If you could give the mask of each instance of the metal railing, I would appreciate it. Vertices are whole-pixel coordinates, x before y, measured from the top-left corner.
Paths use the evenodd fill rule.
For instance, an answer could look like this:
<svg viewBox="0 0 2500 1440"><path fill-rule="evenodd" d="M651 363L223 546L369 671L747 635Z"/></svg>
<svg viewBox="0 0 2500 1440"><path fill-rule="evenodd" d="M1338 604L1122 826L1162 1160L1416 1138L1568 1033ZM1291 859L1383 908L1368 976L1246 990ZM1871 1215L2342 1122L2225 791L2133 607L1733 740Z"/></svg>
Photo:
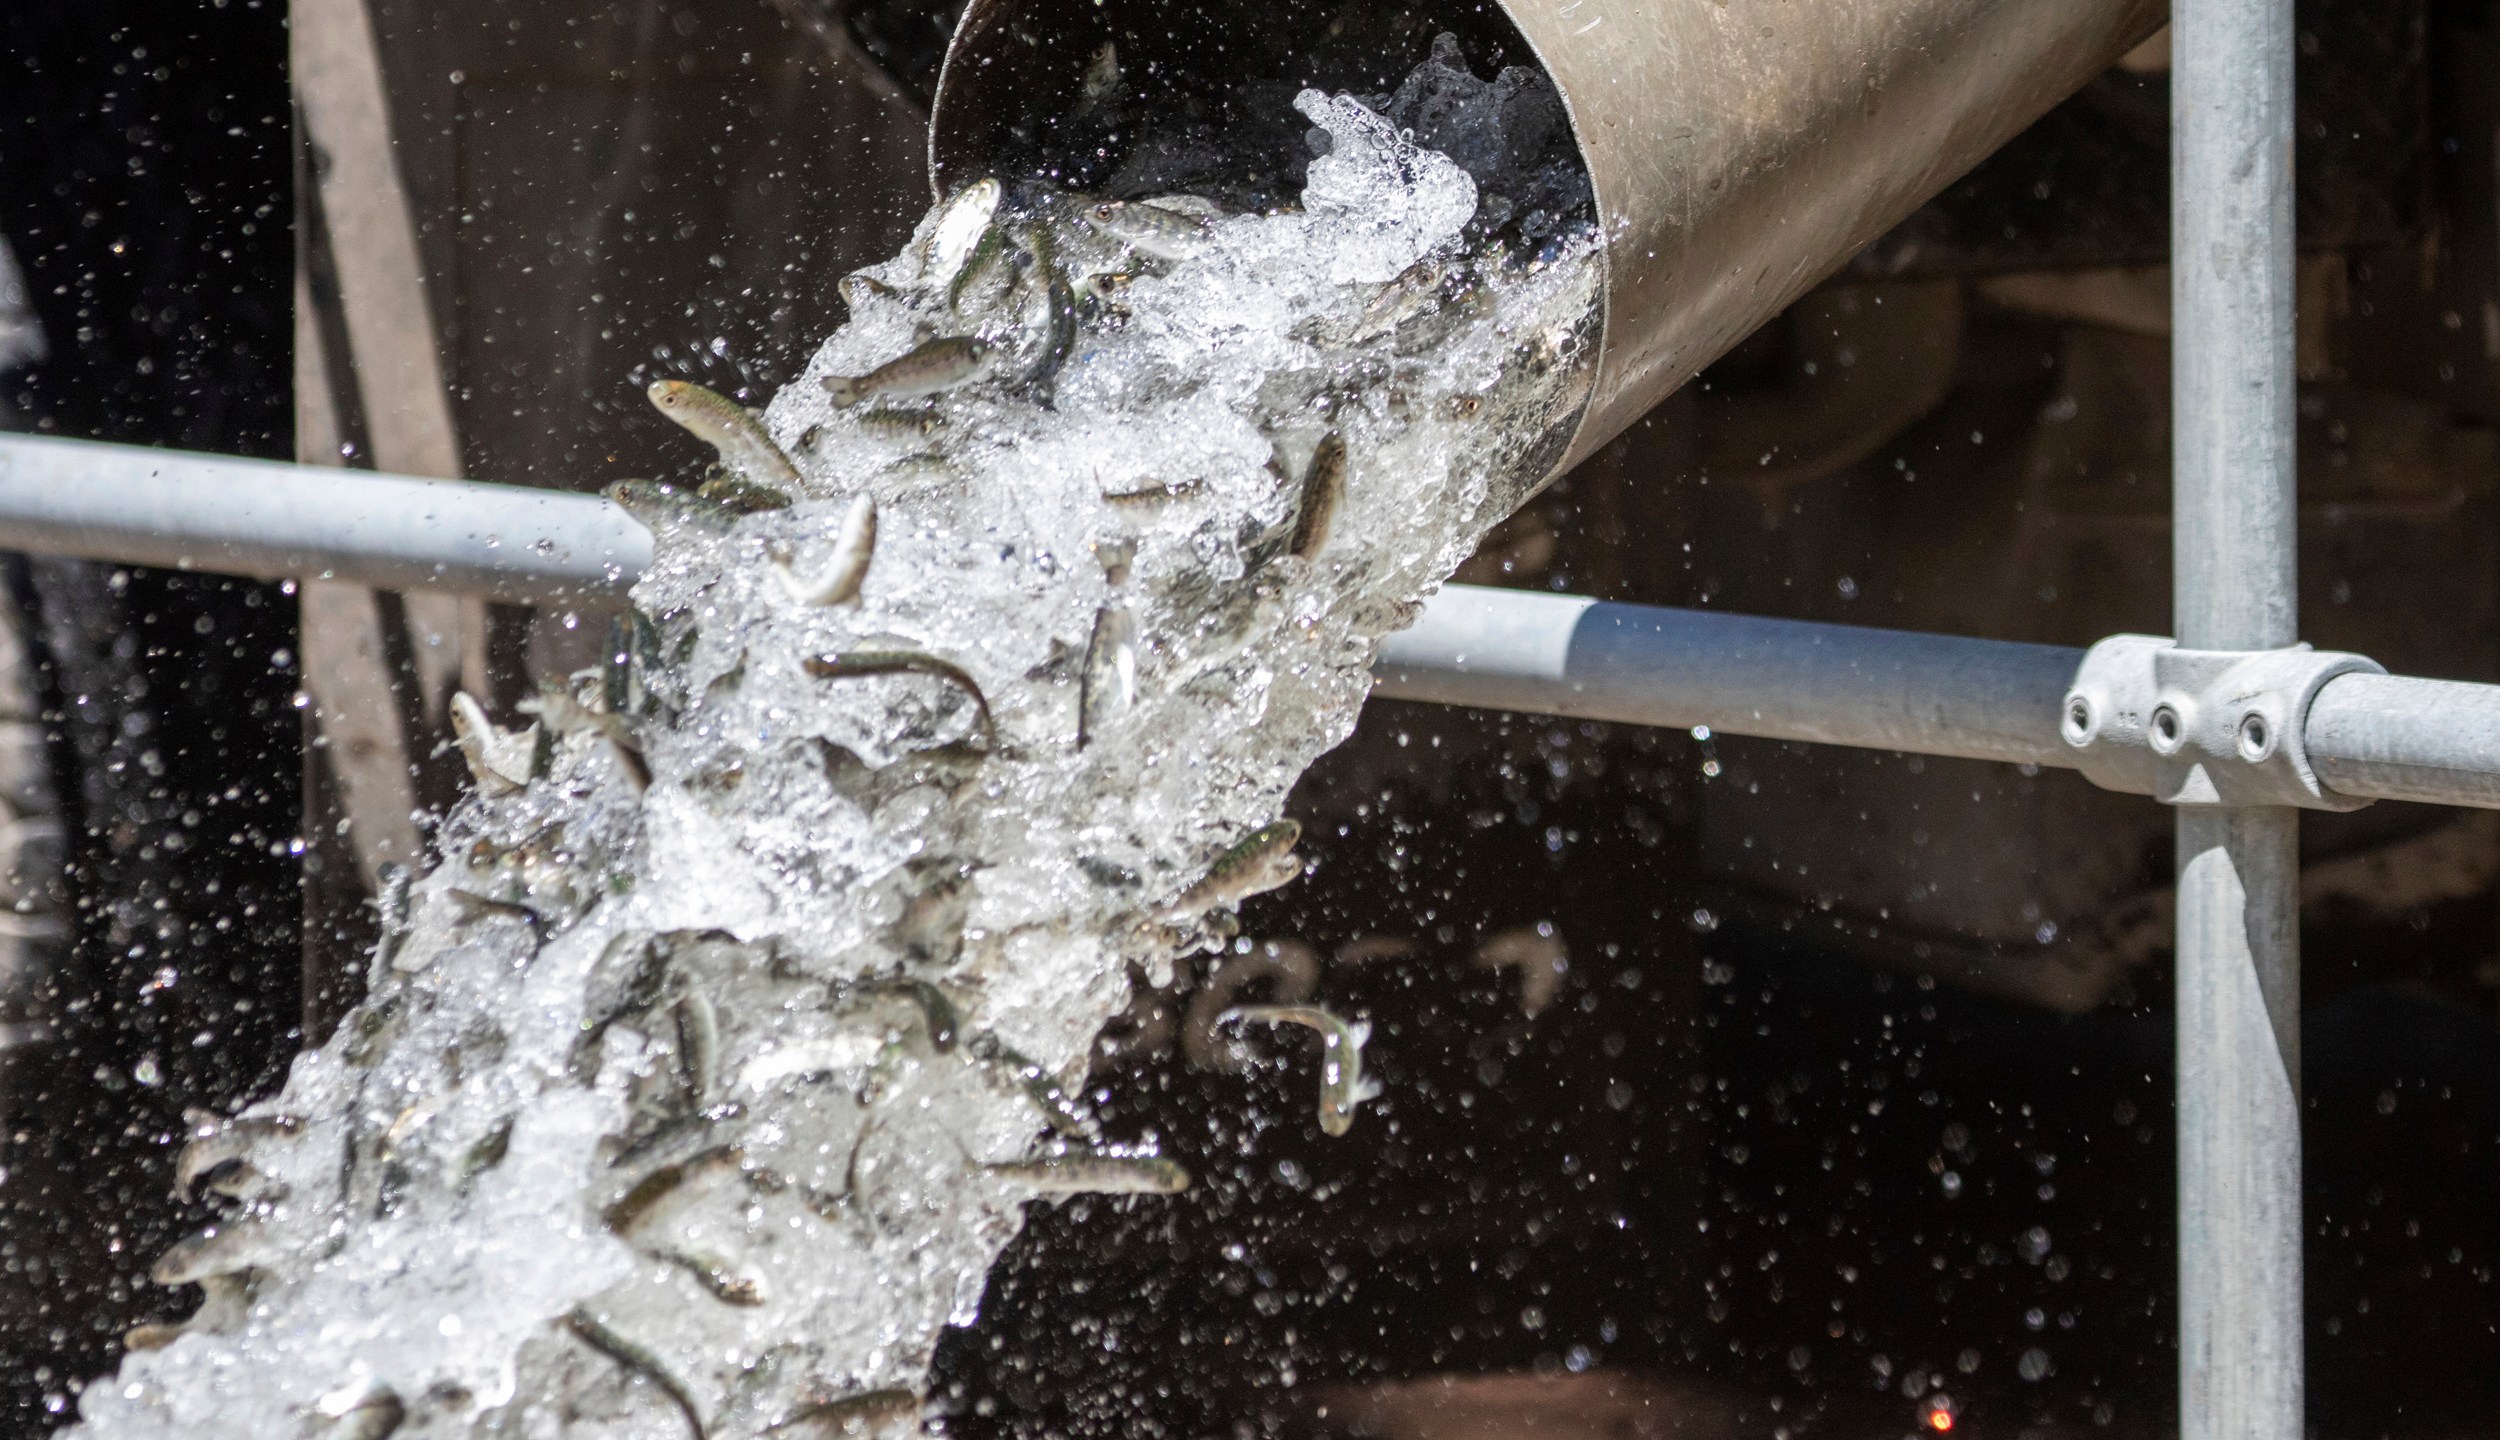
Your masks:
<svg viewBox="0 0 2500 1440"><path fill-rule="evenodd" d="M1381 697L2080 770L2109 788L2156 794L2159 777L2076 743L2066 719L2093 650L1603 602L1588 597L1451 585L1432 598L1415 626L1387 638L1376 666ZM555 491L420 479L107 444L0 436L0 547L186 570L277 578L328 578L389 589L428 588L540 604L623 596L651 560L651 535L611 501ZM2500 809L2500 686L2390 676L2363 669L2329 676L2300 709L2299 744L2320 783L2312 809L2394 799ZM2160 707L2158 693L2112 702L2148 714Z"/></svg>
<svg viewBox="0 0 2500 1440"><path fill-rule="evenodd" d="M2500 809L2500 687L2388 676L2366 659L2300 650L2294 609L2291 12L2283 0L2176 0L2173 68L2174 250L2175 357L2174 596L2179 638L2113 637L2091 651L1614 604L1573 597L1450 586L1381 651L1383 696L2083 770L2097 784L2156 796L2178 807L2178 1069L2182 1426L2184 1440L2298 1440L2302 1427L2296 837L2298 808L2346 809L2384 798ZM650 535L613 504L588 497L31 438L0 438L0 547L263 577L321 577L545 603L622 593L650 561Z"/></svg>

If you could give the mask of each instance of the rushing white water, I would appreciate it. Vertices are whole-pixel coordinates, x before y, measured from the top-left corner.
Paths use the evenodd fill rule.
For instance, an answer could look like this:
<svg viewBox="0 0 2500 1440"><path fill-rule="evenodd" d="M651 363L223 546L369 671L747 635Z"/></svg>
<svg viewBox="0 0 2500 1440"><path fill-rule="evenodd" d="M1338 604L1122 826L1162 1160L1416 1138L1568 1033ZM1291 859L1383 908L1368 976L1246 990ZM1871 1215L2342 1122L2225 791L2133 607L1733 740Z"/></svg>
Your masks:
<svg viewBox="0 0 2500 1440"><path fill-rule="evenodd" d="M943 205L902 254L851 286L857 310L764 417L802 477L786 509L700 503L661 524L629 667L542 707L551 753L518 742L488 759L512 778L462 804L374 964L371 996L274 1096L227 1124L204 1123L186 1166L228 1199L229 1219L159 1268L210 1290L201 1315L84 1391L84 1427L97 1436L862 1434L911 1428L940 1329L968 1321L1025 1202L1053 1187L1168 1184L1142 1164L1044 1172L1018 1162L1097 1149L1077 1096L1099 1030L1176 953L1220 937L1256 863L1218 859L1275 820L1296 777L1354 725L1375 647L1551 466L1587 393L1600 261L1584 232L1528 256L1466 251L1475 185L1351 100L1306 93L1298 104L1332 139L1296 211L1268 215L1114 214L1074 195L1011 194L991 243ZM987 372L928 400L835 407L824 388L949 334L988 341ZM862 494L876 503L873 557L855 599L835 573ZM1344 495L1325 525L1303 511L1315 454L1343 445Z"/></svg>

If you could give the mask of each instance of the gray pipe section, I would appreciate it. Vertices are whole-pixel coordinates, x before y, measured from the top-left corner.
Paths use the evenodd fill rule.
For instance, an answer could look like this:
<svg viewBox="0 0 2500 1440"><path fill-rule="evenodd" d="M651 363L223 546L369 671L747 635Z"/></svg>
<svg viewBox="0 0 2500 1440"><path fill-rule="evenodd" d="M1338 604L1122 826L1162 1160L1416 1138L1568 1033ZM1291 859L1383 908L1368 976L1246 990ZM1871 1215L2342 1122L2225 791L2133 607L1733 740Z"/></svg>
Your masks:
<svg viewBox="0 0 2500 1440"><path fill-rule="evenodd" d="M1384 642L1377 667L1379 696L1682 728L1702 725L1723 733L2072 768L2074 755L2059 736L2059 709L2083 652L2067 648L1610 603L1590 599L1452 585L1433 598L1416 624Z"/></svg>
<svg viewBox="0 0 2500 1440"><path fill-rule="evenodd" d="M2292 6L2288 0L2174 0L2171 94L2174 395L2174 630L2183 648L2256 651L2297 641L2295 566ZM2181 1440L2301 1440L2304 1418L2297 811L2284 807L2180 806L2177 821L2176 1058Z"/></svg>
<svg viewBox="0 0 2500 1440"><path fill-rule="evenodd" d="M2307 748L2322 782L2338 793L2353 796L2500 809L2500 686L2383 675L2350 674L2329 681L2312 702L2304 732Z"/></svg>
<svg viewBox="0 0 2500 1440"><path fill-rule="evenodd" d="M1606 247L1605 315L1591 402L1556 475L1578 462L2163 24L2165 0L1641 0L1501 0L1504 10L1557 86L1591 179ZM1293 10L1214 0L969 0L937 81L930 135L931 175L941 193L989 171L1078 103L1089 57L1110 40L1123 62L1153 68L1226 52L1223 27L1292 23Z"/></svg>
<svg viewBox="0 0 2500 1440"><path fill-rule="evenodd" d="M595 497L513 486L431 481L164 450L28 437L0 437L0 549L78 556L161 568L276 578L336 578L390 590L437 589L531 604L620 591L650 563L652 537L619 508Z"/></svg>

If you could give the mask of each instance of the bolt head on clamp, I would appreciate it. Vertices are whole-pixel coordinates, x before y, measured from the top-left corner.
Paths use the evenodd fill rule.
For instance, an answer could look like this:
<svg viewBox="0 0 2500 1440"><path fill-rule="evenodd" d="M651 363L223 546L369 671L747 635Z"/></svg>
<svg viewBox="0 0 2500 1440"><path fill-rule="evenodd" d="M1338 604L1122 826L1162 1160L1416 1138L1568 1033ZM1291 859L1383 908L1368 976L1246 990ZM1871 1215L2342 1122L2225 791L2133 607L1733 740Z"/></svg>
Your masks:
<svg viewBox="0 0 2500 1440"><path fill-rule="evenodd" d="M2119 634L2100 641L2088 650L2062 706L2060 730L2086 778L2106 789L2152 795L2166 804L2270 805L2350 811L2370 803L2336 794L2322 786L2309 759L2303 735L2310 704L2329 679L2349 673L2386 673L2376 662L2356 654L2316 651L2305 645L2265 651L2183 650L2167 637Z"/></svg>

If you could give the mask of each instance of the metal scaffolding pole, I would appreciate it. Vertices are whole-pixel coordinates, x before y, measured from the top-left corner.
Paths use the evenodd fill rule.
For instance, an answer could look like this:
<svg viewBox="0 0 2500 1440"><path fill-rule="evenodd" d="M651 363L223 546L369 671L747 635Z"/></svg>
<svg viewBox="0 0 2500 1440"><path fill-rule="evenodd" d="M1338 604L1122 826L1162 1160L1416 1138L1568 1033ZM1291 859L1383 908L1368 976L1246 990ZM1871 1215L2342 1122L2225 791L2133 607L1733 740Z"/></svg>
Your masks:
<svg viewBox="0 0 2500 1440"><path fill-rule="evenodd" d="M2059 727L2068 688L2089 668L2080 649L1597 601L1589 597L1446 585L1411 628L1385 638L1376 667L1381 697L2061 768L2085 768L2098 785L2140 795L2163 790L2152 768L2102 768ZM615 504L593 496L484 484L464 485L92 442L0 435L0 548L272 578L326 577L375 587L420 588L555 605L619 599L651 561L652 536ZM2281 722L2300 735L2329 809L2383 799L2500 809L2500 686L2368 673L2335 673ZM2142 693L2111 697L2124 709L2151 711L2161 698L2148 671Z"/></svg>
<svg viewBox="0 0 2500 1440"><path fill-rule="evenodd" d="M2174 621L2180 649L2254 652L2296 644L2294 407L2293 22L2291 0L2176 0L2173 13ZM2177 820L2178 913L2176 979L2181 1440L2298 1440L2303 1433L2302 1224L2299 1110L2297 811L2287 807L2180 804ZM2263 748L2264 729L2242 734L2243 749Z"/></svg>

